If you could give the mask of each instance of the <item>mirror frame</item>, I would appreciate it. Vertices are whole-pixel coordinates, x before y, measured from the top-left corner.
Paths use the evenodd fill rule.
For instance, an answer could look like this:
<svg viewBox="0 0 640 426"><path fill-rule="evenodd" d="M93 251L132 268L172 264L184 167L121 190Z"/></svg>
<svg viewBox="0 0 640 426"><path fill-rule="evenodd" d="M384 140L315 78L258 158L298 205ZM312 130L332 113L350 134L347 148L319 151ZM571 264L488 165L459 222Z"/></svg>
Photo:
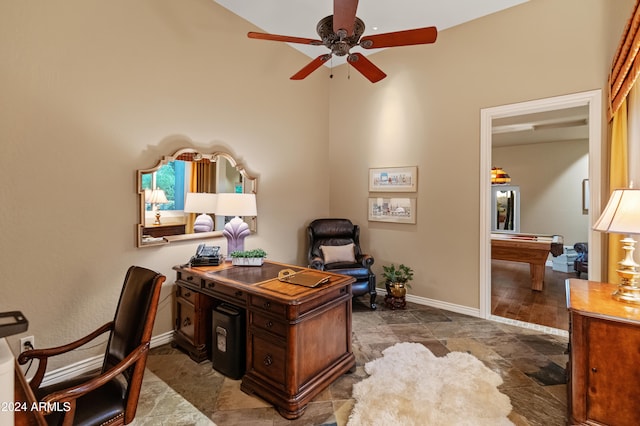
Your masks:
<svg viewBox="0 0 640 426"><path fill-rule="evenodd" d="M142 175L155 172L163 166L178 159L182 155L189 154L193 155L195 160L206 159L212 162L218 162L221 158L227 160L231 166L242 175L244 184L244 193L250 193L257 194L257 177L249 174L241 163L238 163L233 156L226 152L222 151L217 151L210 153L203 153L193 148L183 148L178 150L169 156L163 156L154 167L147 169L141 169L137 171L137 184L136 189L138 196L138 208L139 222L136 226L136 241L137 247L148 247L165 245L177 241L187 241L218 237L222 236L222 230L207 232L165 236L162 237L162 241L143 242L142 238L145 225L145 213L144 190L142 190ZM253 234L257 231L257 218L255 216L244 218Z"/></svg>

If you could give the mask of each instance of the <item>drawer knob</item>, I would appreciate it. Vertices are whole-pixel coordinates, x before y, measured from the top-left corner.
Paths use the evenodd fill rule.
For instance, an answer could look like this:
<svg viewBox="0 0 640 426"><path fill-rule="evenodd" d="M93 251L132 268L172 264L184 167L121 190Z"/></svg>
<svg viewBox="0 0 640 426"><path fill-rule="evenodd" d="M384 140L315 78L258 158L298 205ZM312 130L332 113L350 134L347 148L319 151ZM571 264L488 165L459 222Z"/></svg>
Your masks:
<svg viewBox="0 0 640 426"><path fill-rule="evenodd" d="M188 297L187 298L191 296L191 292L185 292L184 297Z"/></svg>
<svg viewBox="0 0 640 426"><path fill-rule="evenodd" d="M267 354L264 359L263 362L263 363L265 366L269 366L273 364L273 360L271 355Z"/></svg>
<svg viewBox="0 0 640 426"><path fill-rule="evenodd" d="M235 292L235 296L237 297L241 297L243 294L243 292L239 290Z"/></svg>
<svg viewBox="0 0 640 426"><path fill-rule="evenodd" d="M270 306L270 302L266 301L268 302L264 302L263 305L264 309L270 309L271 305Z"/></svg>
<svg viewBox="0 0 640 426"><path fill-rule="evenodd" d="M273 322L269 320L268 322L267 320L266 327L269 328L273 327Z"/></svg>
<svg viewBox="0 0 640 426"><path fill-rule="evenodd" d="M591 370L593 373L597 373L597 369L596 367L592 367Z"/></svg>
<svg viewBox="0 0 640 426"><path fill-rule="evenodd" d="M207 282L207 288L209 288L210 289L215 287L215 283L213 282Z"/></svg>
<svg viewBox="0 0 640 426"><path fill-rule="evenodd" d="M189 281L192 281L193 280L193 276L188 276L185 278Z"/></svg>
<svg viewBox="0 0 640 426"><path fill-rule="evenodd" d="M192 322L190 318L188 316L183 322L183 327L185 327L191 325Z"/></svg>

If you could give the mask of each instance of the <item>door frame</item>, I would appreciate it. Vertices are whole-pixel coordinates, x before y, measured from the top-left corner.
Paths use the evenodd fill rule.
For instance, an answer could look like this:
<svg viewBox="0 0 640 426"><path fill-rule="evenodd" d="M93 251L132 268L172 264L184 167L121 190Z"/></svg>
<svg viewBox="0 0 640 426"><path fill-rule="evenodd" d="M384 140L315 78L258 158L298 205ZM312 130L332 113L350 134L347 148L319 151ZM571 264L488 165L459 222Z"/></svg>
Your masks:
<svg viewBox="0 0 640 426"><path fill-rule="evenodd" d="M492 156L492 121L495 119L588 105L589 145L589 220L590 228L588 238L590 263L588 276L590 280L601 281L601 269L602 237L591 228L601 213L602 160L603 156L602 134L603 122L601 89L589 91L481 109L480 142L481 146L480 159L480 281L480 314L482 318L488 319L492 317L491 310L491 243L490 239L491 227L491 185L490 181Z"/></svg>

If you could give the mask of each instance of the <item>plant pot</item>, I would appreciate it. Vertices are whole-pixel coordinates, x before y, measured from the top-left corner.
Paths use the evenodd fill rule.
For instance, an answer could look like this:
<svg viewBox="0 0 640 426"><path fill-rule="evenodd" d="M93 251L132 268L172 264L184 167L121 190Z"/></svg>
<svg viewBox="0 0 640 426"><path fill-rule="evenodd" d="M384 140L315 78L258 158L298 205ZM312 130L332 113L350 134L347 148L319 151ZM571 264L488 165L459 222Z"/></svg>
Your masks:
<svg viewBox="0 0 640 426"><path fill-rule="evenodd" d="M391 283L389 287L392 296L398 298L404 297L406 294L406 288L403 284L399 283Z"/></svg>
<svg viewBox="0 0 640 426"><path fill-rule="evenodd" d="M235 257L233 258L232 259L232 265L239 266L262 266L264 262L264 257L254 258L245 258Z"/></svg>

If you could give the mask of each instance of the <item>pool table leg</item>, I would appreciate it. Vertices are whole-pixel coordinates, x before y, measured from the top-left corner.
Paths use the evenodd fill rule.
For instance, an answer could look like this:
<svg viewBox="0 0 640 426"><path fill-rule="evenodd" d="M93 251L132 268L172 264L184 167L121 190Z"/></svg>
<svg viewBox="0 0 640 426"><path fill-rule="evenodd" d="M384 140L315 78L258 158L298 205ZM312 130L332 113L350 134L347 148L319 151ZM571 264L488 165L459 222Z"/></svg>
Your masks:
<svg viewBox="0 0 640 426"><path fill-rule="evenodd" d="M530 263L530 271L532 282L532 290L539 291L543 290L544 277L545 271L545 266L544 262L542 263Z"/></svg>

